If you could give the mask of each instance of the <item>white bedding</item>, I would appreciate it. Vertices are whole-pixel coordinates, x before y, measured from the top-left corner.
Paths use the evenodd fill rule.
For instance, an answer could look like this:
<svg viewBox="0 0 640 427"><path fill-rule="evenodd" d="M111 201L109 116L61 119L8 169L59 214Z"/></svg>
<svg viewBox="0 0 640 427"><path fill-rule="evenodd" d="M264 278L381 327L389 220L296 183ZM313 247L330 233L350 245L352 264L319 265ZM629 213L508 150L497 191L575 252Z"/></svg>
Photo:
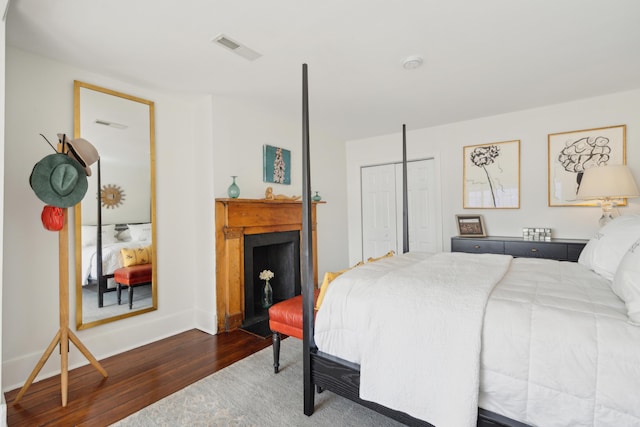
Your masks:
<svg viewBox="0 0 640 427"><path fill-rule="evenodd" d="M487 306L482 339L480 407L532 425L545 426L640 426L640 327L629 324L624 303L611 291L610 282L579 264L540 259L516 258L502 282L495 288Z"/></svg>
<svg viewBox="0 0 640 427"><path fill-rule="evenodd" d="M610 282L576 263L519 258L513 260L506 275L496 286L487 304L481 336L480 379L471 377L463 379L475 387L480 407L532 425L549 426L587 425L640 426L640 327L629 324L624 304L610 289ZM400 396L433 396L439 386L424 393L433 383L423 374L433 367L434 357L444 359L458 357L460 352L452 353L440 343L425 342L419 335L430 327L418 320L419 312L424 311L425 303L416 299L415 293L399 305L405 312L400 319L389 315L389 294L367 283L365 275L382 276L382 271L366 273L386 266L384 260L344 273L331 284L316 318L316 343L321 351L361 364L361 374L372 345L367 343L370 326L387 322L393 331L410 330L415 342L409 346L386 342L377 333L374 348L394 348L396 361L380 370L393 375L382 378L385 387ZM430 309L440 315L457 304L446 300L439 309ZM417 417L445 427L449 425L476 425L470 421L464 424L438 423L428 415ZM413 368L413 379L403 380L395 374ZM448 324L435 323L448 335L459 329ZM384 289L394 289L393 277L386 277ZM351 276L362 278L358 287L348 282ZM383 302L370 303L370 297L381 294ZM421 257L416 254L405 254L394 259ZM418 366L406 367L412 359ZM363 325L361 330L352 329L358 324ZM367 303L356 303L364 296ZM417 277L428 277L427 271ZM468 405L460 409L468 413ZM434 404L426 401L424 407ZM407 408L395 407L406 412ZM473 257L485 256L464 254Z"/></svg>
<svg viewBox="0 0 640 427"><path fill-rule="evenodd" d="M384 259L347 272L332 283L316 318L315 340L321 350L360 364L360 397L409 414L438 426L450 425L454 426L475 425L477 415L480 339L484 309L491 290L507 271L511 257L506 255L453 253L427 254L414 253ZM353 349L356 353L342 353L341 348L350 347L349 343L358 343ZM440 351L432 351L435 344Z"/></svg>

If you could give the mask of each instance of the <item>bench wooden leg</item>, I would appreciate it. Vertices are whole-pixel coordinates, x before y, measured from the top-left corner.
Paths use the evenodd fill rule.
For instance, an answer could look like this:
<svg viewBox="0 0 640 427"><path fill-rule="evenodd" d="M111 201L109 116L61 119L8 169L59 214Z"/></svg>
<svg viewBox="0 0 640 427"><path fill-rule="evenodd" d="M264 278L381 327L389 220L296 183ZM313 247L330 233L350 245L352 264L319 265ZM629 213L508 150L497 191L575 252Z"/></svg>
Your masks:
<svg viewBox="0 0 640 427"><path fill-rule="evenodd" d="M121 305L121 284L116 282L117 296L117 301L118 305Z"/></svg>
<svg viewBox="0 0 640 427"><path fill-rule="evenodd" d="M280 342L281 338L279 332L273 332L272 338L273 344L273 353L274 361L273 365L274 369L274 373L278 374L279 370L279 362L280 346Z"/></svg>
<svg viewBox="0 0 640 427"><path fill-rule="evenodd" d="M129 288L128 292L129 300L129 307L130 311L132 309L133 297L133 286L130 285Z"/></svg>

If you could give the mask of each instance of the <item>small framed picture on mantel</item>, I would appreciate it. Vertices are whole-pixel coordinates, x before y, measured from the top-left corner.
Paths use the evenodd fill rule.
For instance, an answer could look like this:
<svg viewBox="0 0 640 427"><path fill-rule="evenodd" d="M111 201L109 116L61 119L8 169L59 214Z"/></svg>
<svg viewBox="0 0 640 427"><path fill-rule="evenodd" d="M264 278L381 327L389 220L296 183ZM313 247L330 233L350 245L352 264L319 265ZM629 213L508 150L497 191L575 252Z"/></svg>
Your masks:
<svg viewBox="0 0 640 427"><path fill-rule="evenodd" d="M456 215L456 221L459 237L486 237L486 232L482 215Z"/></svg>

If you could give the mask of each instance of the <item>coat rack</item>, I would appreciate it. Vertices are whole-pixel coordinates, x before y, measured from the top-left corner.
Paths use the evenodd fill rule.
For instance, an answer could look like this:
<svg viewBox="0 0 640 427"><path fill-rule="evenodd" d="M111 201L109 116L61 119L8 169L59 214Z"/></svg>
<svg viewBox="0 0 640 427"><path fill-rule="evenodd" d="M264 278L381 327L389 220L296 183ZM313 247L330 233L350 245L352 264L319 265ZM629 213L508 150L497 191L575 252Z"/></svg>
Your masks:
<svg viewBox="0 0 640 427"><path fill-rule="evenodd" d="M61 390L62 406L66 408L68 397L68 362L69 340L75 345L91 364L96 369L106 378L108 374L96 359L73 332L69 327L69 258L68 254L69 250L69 236L67 214L68 208L63 208L64 217L63 227L59 232L59 322L60 328L47 348L39 361L14 400L15 403L19 402L52 353L55 347L60 343L61 367ZM58 152L65 154L64 138L63 142Z"/></svg>

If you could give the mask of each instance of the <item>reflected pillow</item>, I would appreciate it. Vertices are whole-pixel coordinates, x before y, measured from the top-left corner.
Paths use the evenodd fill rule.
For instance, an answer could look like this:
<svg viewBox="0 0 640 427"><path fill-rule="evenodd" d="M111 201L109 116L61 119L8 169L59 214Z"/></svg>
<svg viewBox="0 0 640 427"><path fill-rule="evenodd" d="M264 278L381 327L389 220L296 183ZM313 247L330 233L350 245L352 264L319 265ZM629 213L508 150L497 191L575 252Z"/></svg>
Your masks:
<svg viewBox="0 0 640 427"><path fill-rule="evenodd" d="M151 263L152 259L152 245L136 248L125 248L121 249L121 253L123 261L123 266L126 267Z"/></svg>
<svg viewBox="0 0 640 427"><path fill-rule="evenodd" d="M591 238L581 253L578 262L609 280L613 280L615 274L619 264L627 251L636 240L640 239L640 214L619 216L601 228L592 239Z"/></svg>
<svg viewBox="0 0 640 427"><path fill-rule="evenodd" d="M122 230L117 233L117 237L118 241L123 242L128 242L132 240L130 232L129 228Z"/></svg>
<svg viewBox="0 0 640 427"><path fill-rule="evenodd" d="M97 243L97 234L96 232L97 226L81 226L82 237L81 235L82 242L82 246L95 246ZM115 224L108 225L102 225L102 244L109 244L114 243L117 241L116 237Z"/></svg>
<svg viewBox="0 0 640 427"><path fill-rule="evenodd" d="M631 247L624 256L616 272L612 285L612 289L625 303L630 323L640 326L640 240L637 240Z"/></svg>
<svg viewBox="0 0 640 427"><path fill-rule="evenodd" d="M128 224L128 226L132 242L133 241L137 241L144 242L146 241L151 242L152 238L151 233L151 223L145 223L141 224Z"/></svg>

